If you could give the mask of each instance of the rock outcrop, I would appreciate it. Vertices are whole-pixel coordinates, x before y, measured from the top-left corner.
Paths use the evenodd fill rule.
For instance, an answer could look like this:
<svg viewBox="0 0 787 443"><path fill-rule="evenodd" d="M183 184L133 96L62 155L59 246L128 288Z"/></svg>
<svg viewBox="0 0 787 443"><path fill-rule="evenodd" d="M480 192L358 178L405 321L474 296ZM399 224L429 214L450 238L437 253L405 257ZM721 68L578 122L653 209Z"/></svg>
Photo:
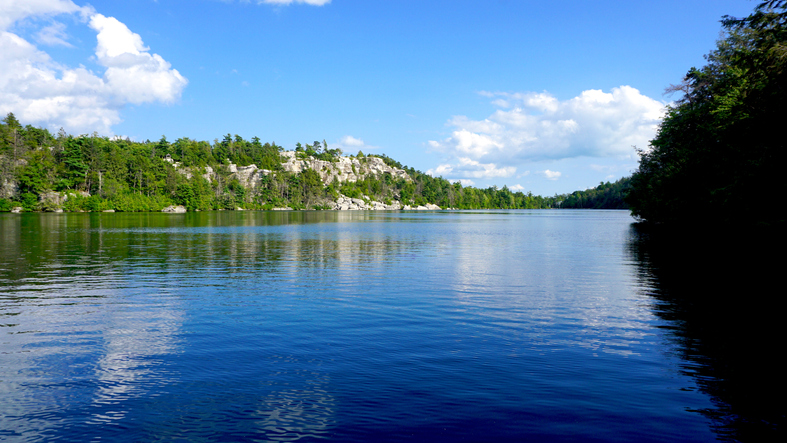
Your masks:
<svg viewBox="0 0 787 443"><path fill-rule="evenodd" d="M395 200L389 204L371 200L366 196L362 199L352 198L342 195L339 197L331 209L338 210L399 210L403 208L400 202Z"/></svg>
<svg viewBox="0 0 787 443"><path fill-rule="evenodd" d="M364 178L368 175L381 175L387 173L391 174L394 178L400 178L410 181L410 177L404 170L388 166L382 158L372 157L353 158L349 157L339 157L336 162L320 160L310 157L299 159L295 151L286 151L281 154L285 160L282 164L284 170L294 173L299 173L307 169L311 169L319 173L321 179L325 185L329 185L333 182L355 182Z"/></svg>
<svg viewBox="0 0 787 443"><path fill-rule="evenodd" d="M281 153L283 170L290 173L297 174L309 169L316 171L324 185L329 185L333 183L355 182L363 179L370 175L377 176L388 173L395 179L412 180L405 170L388 166L381 157L340 157L333 161L321 160L291 151L285 151ZM342 194L330 208L337 210L360 210L441 209L434 205L414 207L404 206L400 201L394 201L389 204L374 201L367 197L360 199L350 198ZM260 185L264 177L276 173L273 171L259 168L255 165L239 166L229 162L225 167L230 180L235 179L246 189L253 190ZM179 163L169 158L164 159L174 165L176 170L189 179L197 174L210 181L218 178L218 174L209 165L202 170L191 168L182 168ZM275 208L281 210L285 210L290 208Z"/></svg>
<svg viewBox="0 0 787 443"><path fill-rule="evenodd" d="M341 194L331 209L338 210L441 210L439 206L432 204L428 204L424 206L418 206L402 205L401 202L395 200L389 204L371 200L366 195L361 199L351 198Z"/></svg>
<svg viewBox="0 0 787 443"><path fill-rule="evenodd" d="M167 207L161 210L163 211L160 212L169 213L186 213L187 211L186 207L181 205L173 205Z"/></svg>
<svg viewBox="0 0 787 443"><path fill-rule="evenodd" d="M53 191L49 191L39 194L39 202L42 203L45 207L56 208L61 206L71 197L79 196L86 197L90 197L90 193L83 191L67 191L62 193Z"/></svg>

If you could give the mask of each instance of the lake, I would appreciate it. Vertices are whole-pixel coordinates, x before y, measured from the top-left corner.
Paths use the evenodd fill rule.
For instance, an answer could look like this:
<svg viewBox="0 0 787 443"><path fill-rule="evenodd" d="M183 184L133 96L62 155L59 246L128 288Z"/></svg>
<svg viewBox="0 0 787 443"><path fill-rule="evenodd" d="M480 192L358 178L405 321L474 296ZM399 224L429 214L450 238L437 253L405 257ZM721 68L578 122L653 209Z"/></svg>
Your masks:
<svg viewBox="0 0 787 443"><path fill-rule="evenodd" d="M366 212L266 212L240 211L189 213L0 214L0 438L9 441L538 441L740 441L784 437L782 338L772 307L755 302L773 278L744 266L759 261L750 255L735 258L684 239L676 246L635 225L627 211L520 210L510 211ZM726 243L741 242L741 236L729 236Z"/></svg>

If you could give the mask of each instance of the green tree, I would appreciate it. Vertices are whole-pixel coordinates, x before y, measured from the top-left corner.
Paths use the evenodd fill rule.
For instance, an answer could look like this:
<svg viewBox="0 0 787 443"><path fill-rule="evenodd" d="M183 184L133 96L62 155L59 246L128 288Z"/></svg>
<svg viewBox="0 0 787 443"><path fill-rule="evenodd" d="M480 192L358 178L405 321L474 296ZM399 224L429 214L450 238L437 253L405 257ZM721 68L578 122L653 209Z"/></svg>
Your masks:
<svg viewBox="0 0 787 443"><path fill-rule="evenodd" d="M627 199L634 215L649 222L677 224L712 220L717 223L784 223L784 217L775 203L786 188L780 171L785 159L785 139L781 131L783 108L787 95L787 33L784 1L771 1L759 4L752 14L742 19L725 18L723 22L727 34L706 57L708 64L700 69L691 68L680 85L670 87L667 91L679 91L684 94L669 110L648 150L640 150L640 164L631 181L631 189Z"/></svg>

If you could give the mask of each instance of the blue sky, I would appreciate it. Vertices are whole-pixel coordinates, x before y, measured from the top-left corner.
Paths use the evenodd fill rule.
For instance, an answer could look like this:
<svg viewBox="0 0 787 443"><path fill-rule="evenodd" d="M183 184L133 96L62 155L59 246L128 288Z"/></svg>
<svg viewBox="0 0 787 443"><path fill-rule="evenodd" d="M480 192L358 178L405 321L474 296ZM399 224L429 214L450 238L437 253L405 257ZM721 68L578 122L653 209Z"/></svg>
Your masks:
<svg viewBox="0 0 787 443"><path fill-rule="evenodd" d="M392 0L221 1L217 0L139 0L83 2L79 0L0 0L0 113L14 112L23 123L80 133L128 136L137 140L186 137L211 141L228 133L271 141L293 150L296 142L324 141L349 153L384 153L414 168L483 188L493 184L542 195L570 192L629 175L638 163L632 145L644 148L652 137L664 106L672 99L661 94L670 83L678 83L691 66L700 66L720 35L722 15L746 16L757 3L745 0L622 1Z"/></svg>

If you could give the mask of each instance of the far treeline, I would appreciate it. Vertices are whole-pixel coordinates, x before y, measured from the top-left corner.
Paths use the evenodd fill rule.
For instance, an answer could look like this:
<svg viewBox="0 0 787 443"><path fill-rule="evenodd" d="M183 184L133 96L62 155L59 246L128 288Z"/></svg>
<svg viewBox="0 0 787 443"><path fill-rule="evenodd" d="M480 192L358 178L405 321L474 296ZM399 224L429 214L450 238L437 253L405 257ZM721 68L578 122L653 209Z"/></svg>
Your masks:
<svg viewBox="0 0 787 443"><path fill-rule="evenodd" d="M740 19L725 17L722 22L726 32L713 51L706 55L707 65L699 69L690 68L682 83L669 87L668 92L682 92L682 97L670 108L648 150L642 150L639 168L631 177L631 187L627 200L634 216L655 224L678 225L697 223L774 226L784 225L785 213L778 205L787 190L784 174L786 152L784 126L787 115L787 0L761 2L748 17Z"/></svg>
<svg viewBox="0 0 787 443"><path fill-rule="evenodd" d="M9 211L16 206L28 211L158 211L170 205L183 205L189 210L244 209L270 209L276 207L288 207L294 209L326 209L342 194L354 198L366 198L382 202L399 201L403 204L420 205L431 203L446 208L473 209L533 209L559 207L565 196L545 197L493 187L482 189L468 187L406 167L384 155L376 155L389 166L406 170L411 180L396 178L387 173L378 175L368 174L358 181L324 185L318 173L310 169L294 174L282 168L282 147L272 143L262 143L257 136L249 140L229 135L212 143L184 138L171 142L164 137L157 141L136 142L127 139L102 137L97 134L74 136L61 131L55 136L45 129L22 125L10 112L0 123L0 211ZM311 157L335 163L342 154L341 150L328 148L328 143L316 141L312 144L297 145L295 151L299 158ZM241 167L253 164L269 171L258 185L247 189L231 171L230 164ZM360 152L354 158L364 161L367 157ZM206 171L211 169L214 174L206 179Z"/></svg>
<svg viewBox="0 0 787 443"><path fill-rule="evenodd" d="M624 177L613 183L607 182L603 182L594 188L582 191L576 191L570 194L557 196L557 206L564 209L630 209L625 200L628 194L630 185L630 177Z"/></svg>

